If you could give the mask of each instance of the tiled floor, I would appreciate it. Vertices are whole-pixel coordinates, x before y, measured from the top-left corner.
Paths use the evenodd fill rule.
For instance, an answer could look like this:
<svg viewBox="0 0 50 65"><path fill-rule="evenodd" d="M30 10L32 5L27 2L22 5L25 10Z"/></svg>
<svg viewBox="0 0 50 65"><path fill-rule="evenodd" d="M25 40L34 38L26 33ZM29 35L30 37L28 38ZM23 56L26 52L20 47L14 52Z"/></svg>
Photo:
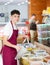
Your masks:
<svg viewBox="0 0 50 65"><path fill-rule="evenodd" d="M0 54L0 65L3 65L2 60L2 56Z"/></svg>

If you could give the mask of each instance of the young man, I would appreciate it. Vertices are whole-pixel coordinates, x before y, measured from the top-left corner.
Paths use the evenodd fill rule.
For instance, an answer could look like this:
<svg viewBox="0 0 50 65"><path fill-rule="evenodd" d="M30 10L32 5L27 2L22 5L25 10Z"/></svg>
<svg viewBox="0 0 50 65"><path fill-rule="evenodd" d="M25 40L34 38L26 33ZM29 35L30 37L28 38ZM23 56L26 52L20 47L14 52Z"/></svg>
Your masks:
<svg viewBox="0 0 50 65"><path fill-rule="evenodd" d="M39 22L37 21L36 20L36 16L37 15L33 14L29 21L30 23L30 33L31 39L31 43L34 43L34 40L36 36L36 29L37 31L36 24Z"/></svg>
<svg viewBox="0 0 50 65"><path fill-rule="evenodd" d="M17 52L18 51L22 48L19 46L17 46L17 40L18 34L18 30L16 26L16 24L19 20L20 16L20 12L17 10L13 10L12 12L11 10L11 15L10 19L11 19L9 23L4 27L4 31L3 42L3 46L4 44L2 52L3 56L3 65L17 65L17 60L15 60L15 59Z"/></svg>

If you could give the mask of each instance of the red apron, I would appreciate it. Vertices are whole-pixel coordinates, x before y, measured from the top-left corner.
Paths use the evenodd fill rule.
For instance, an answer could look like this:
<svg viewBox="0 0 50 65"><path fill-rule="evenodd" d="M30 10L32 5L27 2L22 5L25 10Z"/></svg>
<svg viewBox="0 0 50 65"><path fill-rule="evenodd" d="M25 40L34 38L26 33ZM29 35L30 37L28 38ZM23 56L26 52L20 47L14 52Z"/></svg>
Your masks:
<svg viewBox="0 0 50 65"><path fill-rule="evenodd" d="M15 49L11 47L9 47L5 45L3 48L2 55L3 53L3 65L17 65L17 60L15 60L15 55L16 57L17 53L16 49ZM18 30L14 30L12 22L11 23L13 29L13 33L9 40L8 41L12 44L16 45L17 43Z"/></svg>

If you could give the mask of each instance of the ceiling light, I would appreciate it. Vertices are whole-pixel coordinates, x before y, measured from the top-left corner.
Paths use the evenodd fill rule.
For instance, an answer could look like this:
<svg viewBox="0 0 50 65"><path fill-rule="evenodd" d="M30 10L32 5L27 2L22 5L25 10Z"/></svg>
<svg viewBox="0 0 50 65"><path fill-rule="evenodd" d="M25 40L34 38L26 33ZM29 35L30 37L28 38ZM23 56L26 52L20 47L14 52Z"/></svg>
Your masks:
<svg viewBox="0 0 50 65"><path fill-rule="evenodd" d="M31 4L31 2L28 2L28 4Z"/></svg>
<svg viewBox="0 0 50 65"><path fill-rule="evenodd" d="M10 0L10 2L13 2L13 0Z"/></svg>
<svg viewBox="0 0 50 65"><path fill-rule="evenodd" d="M23 4L24 4L24 2L20 3Z"/></svg>
<svg viewBox="0 0 50 65"><path fill-rule="evenodd" d="M17 5L21 5L19 2Z"/></svg>
<svg viewBox="0 0 50 65"><path fill-rule="evenodd" d="M28 0L24 1L27 2L28 2Z"/></svg>
<svg viewBox="0 0 50 65"><path fill-rule="evenodd" d="M11 1L5 3L4 5L7 5L11 3L12 1L13 3L13 0L9 0Z"/></svg>
<svg viewBox="0 0 50 65"><path fill-rule="evenodd" d="M4 4L7 5L11 2L7 2L7 3Z"/></svg>

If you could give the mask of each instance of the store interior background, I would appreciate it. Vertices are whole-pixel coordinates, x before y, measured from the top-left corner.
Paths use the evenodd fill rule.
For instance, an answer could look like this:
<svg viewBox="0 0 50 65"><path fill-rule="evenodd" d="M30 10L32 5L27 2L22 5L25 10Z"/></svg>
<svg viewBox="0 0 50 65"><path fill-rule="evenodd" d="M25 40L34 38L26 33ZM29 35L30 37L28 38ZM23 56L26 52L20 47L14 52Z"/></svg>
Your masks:
<svg viewBox="0 0 50 65"><path fill-rule="evenodd" d="M33 63L34 62L34 59L33 58L34 57L34 51L36 51L37 50L38 51L38 48L39 48L39 50L40 52L39 53L40 53L40 55L39 54L38 61L37 61L37 65L39 62L38 62L40 57L41 57L41 55L43 56L43 54L44 54L45 57L46 53L43 53L43 49L46 52L50 54L50 24L49 24L49 27L47 23L46 25L42 23L42 20L43 20L42 12L43 12L43 10L46 10L48 6L50 8L50 0L0 0L0 51L2 51L2 47L3 47L3 29L4 27L10 21L10 12L15 9L19 10L20 12L21 13L19 22L17 23L17 26L19 30L19 37L18 36L17 43L22 45L25 38L24 37L26 35L27 35L26 32L30 31L30 30L28 30L29 28L27 27L26 22L28 20L29 21L29 19L31 18L32 14L36 14L36 20L38 20L39 21L37 25L41 25L37 27L36 36L34 41L36 41L36 42L34 42L35 43L35 46L33 45L34 48L31 48L31 44L30 44L30 48L28 47L28 50L31 52L32 55L32 52L33 52L33 56L30 55L30 53L28 53L30 55L30 58L32 58ZM1 57L1 53L0 53L0 65L2 65L3 64L1 59L3 58ZM40 29L40 26L42 26L41 30L43 29L43 31L39 31L38 28ZM23 65L28 65L29 63L28 64L24 64L24 63L27 63L25 61L23 61ZM24 51L24 47L23 47L22 52L26 52ZM25 46L27 46L27 44L28 42L25 42L26 44ZM31 49L33 49L34 51L31 52ZM36 57L37 57L38 54L38 52L37 55L35 53ZM43 54L41 54L41 51L42 51ZM50 55L49 55L49 57L48 57L50 59ZM28 57L28 61L29 61L29 57ZM31 38L28 39L31 40ZM36 48L36 45L38 48ZM36 62L36 59L35 59L35 62ZM31 43L30 41L29 43ZM27 54L26 56L28 56ZM50 23L50 20L49 20ZM44 46L43 43L44 43ZM36 64L33 64L36 65ZM48 64L45 64L48 65ZM47 29L47 31L46 30ZM29 46L29 44L28 45ZM40 51L40 50L42 50ZM21 53L20 54L21 55ZM46 58L48 60L48 59ZM30 60L30 61L32 61ZM50 61L49 62L50 63ZM50 19L50 18L49 19ZM45 26L44 26L45 25ZM42 43L42 44L41 43ZM22 54L23 55L23 54ZM24 57L25 58L25 57ZM43 60L44 60L44 59ZM27 60L26 60L27 61ZM31 62L32 63L32 62ZM32 65L32 64L31 64ZM50 64L49 64L50 65Z"/></svg>
<svg viewBox="0 0 50 65"><path fill-rule="evenodd" d="M0 19L1 24L2 22L5 22L4 18L7 16L8 17L8 19L6 20L7 23L9 21L9 15L11 10L16 9L20 10L21 13L21 18L20 19L29 19L33 13L36 14L36 16L37 18L36 19L39 20L39 23L42 23L42 11L47 8L48 6L50 6L50 0L20 0L18 1L18 0L14 0L14 1L8 4L7 3L9 2L9 0L0 0L0 13L4 13L5 14L5 17ZM28 4L27 1L31 2ZM19 20L22 21L22 20ZM11 0L10 1L11 1ZM7 5L6 4L7 4ZM1 21L2 21L2 22Z"/></svg>
<svg viewBox="0 0 50 65"><path fill-rule="evenodd" d="M34 12L36 14L37 18L39 21L39 23L42 23L42 11L46 9L48 7L50 7L50 0L28 0L31 2L29 6L29 16L31 16Z"/></svg>
<svg viewBox="0 0 50 65"><path fill-rule="evenodd" d="M5 14L2 17L0 16L0 36L2 36L3 35L1 30L2 30L2 27L9 21L10 18L9 17L10 17L10 11L14 9L18 9L21 12L21 16L20 16L20 22L19 22L20 26L25 27L23 25L25 25L25 20L27 20L28 19L29 20L32 14L34 13L34 14L36 14L36 19L39 20L39 24L41 24L42 23L42 18L44 17L42 15L42 11L45 10L47 7L50 6L50 0L15 0L13 2L10 3L8 3L9 2L9 0L0 0L0 13ZM21 25L21 24L23 24ZM10 1L11 1L11 0ZM8 3L8 4L7 3ZM37 39L36 39L37 40Z"/></svg>

